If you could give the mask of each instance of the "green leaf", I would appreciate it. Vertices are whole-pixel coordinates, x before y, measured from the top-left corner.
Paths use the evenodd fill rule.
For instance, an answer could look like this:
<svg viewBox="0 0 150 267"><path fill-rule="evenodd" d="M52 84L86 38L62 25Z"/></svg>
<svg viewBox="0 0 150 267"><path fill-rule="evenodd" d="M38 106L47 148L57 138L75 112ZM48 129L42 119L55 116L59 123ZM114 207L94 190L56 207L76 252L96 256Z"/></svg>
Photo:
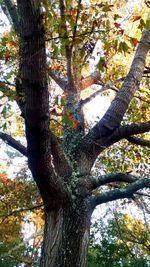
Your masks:
<svg viewBox="0 0 150 267"><path fill-rule="evenodd" d="M97 65L98 69L103 72L104 70L105 61L104 57L101 57Z"/></svg>
<svg viewBox="0 0 150 267"><path fill-rule="evenodd" d="M141 31L142 30L146 27L146 24L142 18L140 21L140 23L138 27Z"/></svg>
<svg viewBox="0 0 150 267"><path fill-rule="evenodd" d="M148 20L150 19L146 20L146 25L144 26L148 29L150 29L150 20Z"/></svg>
<svg viewBox="0 0 150 267"><path fill-rule="evenodd" d="M124 53L128 52L129 48L129 47L126 42L120 42L119 46L119 50L120 52L124 52Z"/></svg>

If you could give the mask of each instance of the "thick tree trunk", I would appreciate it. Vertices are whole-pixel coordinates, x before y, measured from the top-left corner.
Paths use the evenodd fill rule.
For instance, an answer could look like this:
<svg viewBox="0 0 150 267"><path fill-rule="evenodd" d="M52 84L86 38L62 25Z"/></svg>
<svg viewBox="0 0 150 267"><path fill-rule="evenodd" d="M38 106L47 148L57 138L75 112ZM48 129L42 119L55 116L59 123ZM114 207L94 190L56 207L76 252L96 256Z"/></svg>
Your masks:
<svg viewBox="0 0 150 267"><path fill-rule="evenodd" d="M45 227L43 245L41 262L39 267L85 267L86 265L87 249L88 245L90 225L91 213L90 211L85 211L82 206L78 206L78 208L74 208L74 204L73 206L64 209L60 208L59 210L55 211L46 211L45 216Z"/></svg>

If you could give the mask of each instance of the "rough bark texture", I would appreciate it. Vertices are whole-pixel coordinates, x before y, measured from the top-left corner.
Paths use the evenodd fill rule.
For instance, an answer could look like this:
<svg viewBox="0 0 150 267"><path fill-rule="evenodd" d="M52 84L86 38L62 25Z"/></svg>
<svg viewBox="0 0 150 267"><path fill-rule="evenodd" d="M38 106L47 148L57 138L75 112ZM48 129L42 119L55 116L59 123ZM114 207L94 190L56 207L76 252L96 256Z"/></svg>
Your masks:
<svg viewBox="0 0 150 267"><path fill-rule="evenodd" d="M86 264L86 258L88 243L89 234L90 226L90 214L85 207L81 201L79 208L76 204L74 208L71 206L64 209L55 210L50 212L48 210L45 214L46 221L45 225L44 238L41 263L40 266L43 267L62 267L60 266L67 267L84 267Z"/></svg>
<svg viewBox="0 0 150 267"><path fill-rule="evenodd" d="M95 178L91 177L91 169L99 153L115 142L123 138L127 138L134 134L142 133L150 130L150 122L121 127L121 121L136 90L138 90L140 81L142 77L144 70L146 56L150 47L150 30L144 31L129 72L123 84L116 97L101 120L85 135L85 129L80 92L83 89L93 83L101 83L98 73L91 75L83 81L81 79L80 66L74 45L68 41L65 46L66 66L67 79L61 79L54 73L50 73L52 77L58 85L62 87L66 94L66 104L64 111L77 121L77 127L73 128L65 123L63 125L64 134L61 142L50 130L49 97L47 82L47 76L45 42L45 35L43 25L43 20L40 10L40 1L32 0L17 0L17 10L13 8L13 13L9 12L15 27L20 36L20 56L19 73L21 77L21 84L16 83L17 92L23 89L25 96L25 101L18 103L25 121L25 128L27 143L27 149L14 139L0 132L0 138L19 151L23 154L28 157L28 164L42 197L45 207L45 227L41 261L40 267L86 267L87 250L91 217L92 212L96 205L121 198L132 197L136 191L145 187L149 188L150 184L149 179L141 179L141 180L127 174L112 174ZM105 185L112 182L123 182L127 184L126 188L109 191L102 194L93 194L93 191L102 185ZM60 0L60 9L61 25L64 30L64 38L68 37L64 0ZM76 23L77 23L80 10L80 0L79 0L77 14ZM77 28L73 30L73 37L75 41ZM11 1L5 1L9 11ZM17 20L13 20L14 12L17 12ZM139 142L139 140L132 138L128 139L132 141Z"/></svg>

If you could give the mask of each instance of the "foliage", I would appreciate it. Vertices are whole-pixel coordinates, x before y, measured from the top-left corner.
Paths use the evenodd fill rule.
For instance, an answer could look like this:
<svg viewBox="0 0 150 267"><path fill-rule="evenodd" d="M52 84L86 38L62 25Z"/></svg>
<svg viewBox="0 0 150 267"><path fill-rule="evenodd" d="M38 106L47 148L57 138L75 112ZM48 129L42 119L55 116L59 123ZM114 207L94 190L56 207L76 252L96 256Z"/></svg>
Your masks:
<svg viewBox="0 0 150 267"><path fill-rule="evenodd" d="M147 18L148 8L144 3L134 6L128 1L80 1L68 0L62 1L54 0L50 1L44 0L41 3L39 21L43 22L44 30L39 36L43 36L42 42L33 42L36 52L33 48L27 53L28 40L31 36L25 35L26 29L17 32L12 27L1 34L0 43L0 68L1 72L0 85L0 106L1 116L0 127L2 131L2 136L6 133L16 138L26 145L26 140L28 148L23 154L27 156L30 169L41 193L40 197L35 184L28 175L26 168L22 169L19 173L15 173L16 177L8 177L9 172L5 170L0 173L1 207L0 237L4 241L0 242L1 265L10 267L25 264L29 266L38 266L43 223L42 196L47 211L50 204L59 207L67 194L73 210L79 202L88 199L87 203L92 203L91 197L103 194L107 189L110 194L115 189L120 189L119 193L124 192L128 182L132 184L132 181L106 183L104 188L89 189L90 185L86 185L83 191L90 191L82 193L78 181L84 182L93 175L121 172L127 175L131 173L148 177L149 173L148 159L149 153L148 148L131 144L126 140L122 138L109 144L109 137L122 126L132 123L146 122L150 120L149 103L149 92L148 88L150 71L148 62L149 56L145 66L144 75L139 89L130 101L131 87L122 101L122 105L130 105L123 119L113 128L113 123L109 119L110 126L105 121L99 136L88 129L92 127L87 121L86 103L99 94L111 103L116 97L128 72L133 55L139 43L143 29L150 29L150 24ZM150 241L148 231L143 223L139 220L131 218L128 214L116 214L114 219L110 219L103 225L96 225L91 235L89 254L89 267L104 266L147 266ZM84 143L78 155L80 145L88 136L92 136L88 144L95 142L91 151L86 151L87 153L83 159L93 165L98 153L94 154L98 145L102 152L95 165L92 172L87 170L90 166L79 166L85 163L77 161L84 152ZM40 58L40 74L44 77L40 85L47 84L50 96L50 102L48 102L48 93L44 95L46 86L41 90L37 90L40 77L36 77L36 82L25 77L28 71L33 73L34 60ZM30 240L25 241L23 230L28 223L33 227L34 237ZM41 60L44 51L46 55L46 66L43 74L41 70L45 60ZM93 123L102 123L98 105L94 110L98 109L98 116ZM98 231L105 232L97 242L94 237ZM31 97L35 97L34 101L28 101L28 89L32 91ZM138 202L138 195L126 195ZM149 139L148 134L144 133L138 137ZM19 1L14 6L19 13ZM1 1L0 6L4 8L6 1ZM45 43L46 50L38 48ZM38 31L31 42L38 37ZM71 168L71 173L68 180L66 172L70 173ZM9 144L8 139L0 137ZM47 143L47 135L51 136ZM116 117L118 110L113 113ZM37 94L43 92L42 97ZM11 155L7 154L11 162ZM80 171L84 167L86 172ZM49 121L49 110L50 112L50 126ZM36 65L35 70L39 74ZM48 204L44 199L48 198ZM92 157L93 163L89 162ZM8 8L6 3L6 12ZM17 141L18 146L21 144ZM88 131L88 135L84 136Z"/></svg>
<svg viewBox="0 0 150 267"><path fill-rule="evenodd" d="M42 217L42 213L41 209L38 211L30 209L34 205L40 208L40 198L34 183L30 180L25 179L21 171L17 178L13 180L9 179L6 174L2 173L0 175L0 192L1 198L0 211L0 239L2 240L0 244L0 266L4 267L8 266L9 267L20 266L20 263L25 263L31 266L33 259L36 263L36 258L39 253L39 248L41 240L41 234L37 235L41 229L43 222ZM23 229L25 225L29 225L30 223L32 227L33 237L29 239L29 243L24 240Z"/></svg>
<svg viewBox="0 0 150 267"><path fill-rule="evenodd" d="M90 241L89 254L88 267L105 266L119 267L142 266L149 267L150 242L150 235L148 230L145 224L139 219L131 217L129 214L123 214L116 214L113 218L108 220L108 225L100 220L95 223L92 228Z"/></svg>
<svg viewBox="0 0 150 267"><path fill-rule="evenodd" d="M141 33L146 24L146 18L147 10L145 5L134 7L128 15L129 19L125 17L126 15L126 6L130 5L123 2L120 5L119 1L103 2L100 1L95 4L92 0L90 4L84 3L80 4L79 10L78 27L76 27L76 16L78 11L78 7L76 1L67 1L66 19L68 27L68 38L65 34L58 9L59 1L52 1L51 5L47 1L43 1L43 21L45 25L47 48L47 68L48 72L53 71L57 72L60 77L67 75L65 56L65 49L66 45L70 45L74 46L73 53L73 62L76 73L79 79L89 74L91 67L100 71L103 81L106 82L117 79L123 76L127 73L127 66L131 60L131 55L138 43ZM15 32L12 30L4 32L1 38L0 43L1 79L5 83L1 83L1 97L2 101L1 108L2 116L4 116L4 121L1 127L5 130L11 126L11 120L5 118L11 116L5 113L13 113L11 101L22 99L23 95L16 96L14 79L16 75L19 75L20 82L23 79L22 74L17 72L19 56L19 40ZM56 94L53 86L50 88L53 98L51 107L52 111L52 128L56 129L60 128L59 132L62 131L62 126L65 122L72 128L77 128L78 122L70 110L67 110L66 113L61 113L65 103L66 95L58 89ZM147 80L144 80L143 89L139 92L137 98L132 100L128 114L128 121L132 120L137 121L143 117L143 120L149 114L148 107L150 102L145 102L149 95L148 90L144 88ZM76 31L76 39L73 38L74 31ZM124 61L119 62L123 55ZM120 85L118 82L117 91ZM59 113L64 115L60 117ZM76 63L81 61L81 64ZM57 112L59 109L61 112Z"/></svg>

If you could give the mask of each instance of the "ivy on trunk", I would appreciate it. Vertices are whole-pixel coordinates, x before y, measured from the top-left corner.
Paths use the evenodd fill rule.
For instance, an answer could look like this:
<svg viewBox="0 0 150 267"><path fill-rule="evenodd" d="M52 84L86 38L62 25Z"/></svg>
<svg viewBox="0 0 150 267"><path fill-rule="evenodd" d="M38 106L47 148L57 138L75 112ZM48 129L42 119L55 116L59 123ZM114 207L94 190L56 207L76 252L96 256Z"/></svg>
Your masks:
<svg viewBox="0 0 150 267"><path fill-rule="evenodd" d="M63 43L64 55L66 62L66 77L61 77L51 70L49 74L62 89L66 96L64 109L63 111L67 119L63 121L63 140L61 140L50 130L50 116L47 66L46 57L46 46L44 20L41 11L42 4L37 0L17 0L17 8L13 5L12 1L4 1L20 39L20 60L18 74L16 81L16 93L18 94L23 89L24 99L22 103L18 100L18 105L24 118L27 148L24 147L18 142L6 134L0 132L0 138L19 151L28 157L28 165L42 197L45 209L45 227L40 267L86 267L86 261L91 218L93 212L97 205L111 201L124 198L132 198L137 191L143 188L150 188L150 179L143 177L136 177L128 173L111 173L103 176L93 177L91 173L91 169L98 156L106 149L116 142L124 138L136 143L143 145L143 140L137 139L133 136L150 130L150 122L139 123L122 126L121 123L131 101L135 93L138 89L144 72L146 57L150 47L150 28L144 30L129 71L119 91L104 116L99 120L95 126L86 133L83 111L83 103L80 98L82 89L94 83L103 85L103 90L108 89L108 85L102 84L97 73L91 75L84 80L81 76L80 63L76 54L77 26L81 8L81 1L78 1L78 5L72 14L76 14L75 26L73 28L73 35L70 41L66 12L67 7L64 0L59 0L60 25L63 29ZM95 192L94 190L102 186L113 182L122 183L126 183L126 187L111 190L104 193ZM144 142L145 146L150 146L149 140ZM72 124L68 123L67 118L72 118ZM21 74L21 82L17 83ZM14 10L16 17L14 21Z"/></svg>

